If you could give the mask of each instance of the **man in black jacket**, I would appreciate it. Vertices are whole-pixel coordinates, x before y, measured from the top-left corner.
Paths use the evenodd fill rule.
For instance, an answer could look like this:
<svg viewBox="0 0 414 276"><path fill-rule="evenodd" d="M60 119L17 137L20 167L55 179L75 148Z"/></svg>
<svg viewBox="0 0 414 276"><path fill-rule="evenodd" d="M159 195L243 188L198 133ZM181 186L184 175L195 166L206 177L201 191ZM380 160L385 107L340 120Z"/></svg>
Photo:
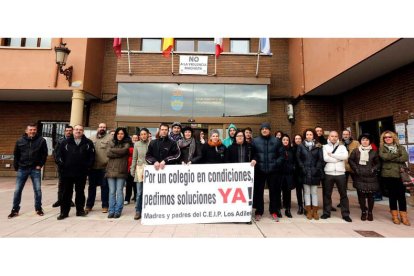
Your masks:
<svg viewBox="0 0 414 276"><path fill-rule="evenodd" d="M93 166L95 159L95 149L92 141L87 138L83 134L84 130L82 125L76 125L74 128L73 135L68 139L63 141L57 152L56 157L58 163L61 169L61 174L63 185L63 196L60 210L60 214L56 219L61 220L69 216L69 212L71 207L71 201L73 193L73 185L75 185L76 196L75 200L76 210L76 216L87 216L84 210L85 202L85 197L84 190L88 173L88 172Z"/></svg>
<svg viewBox="0 0 414 276"><path fill-rule="evenodd" d="M39 216L43 216L44 214L42 207L41 178L41 169L44 165L46 161L48 152L46 141L43 137L37 134L37 128L36 124L30 124L26 126L25 134L17 140L14 151L14 168L17 172L16 187L14 194L12 211L8 216L9 219L19 215L22 192L29 175L32 181L35 198L35 208L36 212Z"/></svg>
<svg viewBox="0 0 414 276"><path fill-rule="evenodd" d="M270 198L269 210L272 215L272 217L276 222L282 216L280 210L281 202L280 193L281 195L280 186L278 187L276 179L276 161L282 145L279 139L277 139L271 135L270 123L262 123L260 130L260 136L255 138L252 143L254 155L252 161L252 165L255 165L254 193L253 202L253 208L255 208L255 220L259 221L263 215L264 209L264 193L265 183L267 182L269 190L269 200Z"/></svg>
<svg viewBox="0 0 414 276"><path fill-rule="evenodd" d="M148 164L153 165L156 170L163 169L166 164L177 164L180 156L180 151L176 141L171 140L168 136L168 131L169 127L168 124L162 123L159 128L159 138L151 141L148 147L148 150L146 154L146 160Z"/></svg>
<svg viewBox="0 0 414 276"><path fill-rule="evenodd" d="M72 136L73 132L73 127L69 125L66 125L65 128L64 132L64 136L57 140L54 150L53 154L55 159L56 164L59 165L56 158L56 154L63 141L68 139ZM59 207L61 204L62 199L63 195L63 184L61 174L61 169L58 165L58 184L57 201L51 206L54 207ZM75 205L72 200L71 206L74 207Z"/></svg>

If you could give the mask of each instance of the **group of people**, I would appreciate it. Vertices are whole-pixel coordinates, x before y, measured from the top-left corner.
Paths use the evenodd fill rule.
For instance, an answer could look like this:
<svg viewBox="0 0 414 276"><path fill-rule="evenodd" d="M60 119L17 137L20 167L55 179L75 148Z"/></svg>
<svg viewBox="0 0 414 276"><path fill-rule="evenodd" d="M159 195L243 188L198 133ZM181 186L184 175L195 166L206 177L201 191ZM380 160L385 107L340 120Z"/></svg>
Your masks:
<svg viewBox="0 0 414 276"><path fill-rule="evenodd" d="M76 216L86 216L94 207L97 186L101 187L102 213L108 213L108 218L119 218L122 214L124 204L129 204L134 189L135 209L134 219L139 220L141 216L144 166L153 165L156 170L164 169L165 165L178 164L204 164L249 162L255 169L253 204L255 211L255 220L260 221L264 213L264 192L266 184L269 190L269 211L273 220L278 221L282 216L281 209L285 208L285 215L291 219L291 190L296 188L299 215L305 214L308 220L328 219L335 209L332 205L332 192L336 184L340 197L341 216L345 221L352 222L347 194L347 183L350 175L357 191L362 221L373 221L374 193L380 190L379 181L383 181L389 191L389 202L392 220L396 224L410 225L407 215L407 206L405 198L405 188L400 178L399 170L408 160L408 155L404 147L400 145L394 132L386 131L382 134L379 149L374 143L370 134L364 133L356 140L352 139L350 130L343 130L341 140L337 131L330 131L327 140L321 127L306 129L302 135L296 134L292 141L288 135L278 130L272 135L270 123L261 123L259 136L253 138L252 128L239 129L232 123L228 128L228 138L221 140L218 130L211 130L207 139L199 130L196 135L193 128L187 126L183 127L179 122L174 122L169 133L170 125L162 123L154 140L150 139L151 134L147 128L143 128L130 138L126 128L118 127L113 135L107 134L106 123L100 123L96 135L89 139L85 137L83 125L65 126L65 136L56 143L54 154L59 170L58 200L52 207L60 207L59 220L68 218L71 207L76 207ZM13 205L9 218L16 217L19 213L22 190L29 175L31 176L35 193L35 210L38 215L43 216L40 182L40 169L46 163L47 151L46 141L37 134L36 125L31 124L26 127L26 133L16 143L14 165L17 172L16 189L14 194ZM323 214L319 217L318 211L319 207L317 188L322 184ZM89 179L88 197L86 200L84 190L87 179ZM71 202L74 188L76 193L75 202ZM124 198L124 185L127 193Z"/></svg>

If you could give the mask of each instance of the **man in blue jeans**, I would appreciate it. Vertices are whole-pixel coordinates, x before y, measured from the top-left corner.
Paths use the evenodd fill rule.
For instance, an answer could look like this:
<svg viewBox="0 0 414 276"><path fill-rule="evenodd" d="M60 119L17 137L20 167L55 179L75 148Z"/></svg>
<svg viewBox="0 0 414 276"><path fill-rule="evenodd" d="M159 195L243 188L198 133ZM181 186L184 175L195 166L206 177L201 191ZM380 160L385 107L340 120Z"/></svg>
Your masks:
<svg viewBox="0 0 414 276"><path fill-rule="evenodd" d="M25 134L17 140L14 151L14 168L17 172L16 182L16 186L13 199L13 206L11 212L8 216L9 219L19 215L22 192L29 175L32 181L35 198L35 208L36 212L39 216L43 216L44 214L42 207L41 178L41 169L45 164L48 152L46 141L43 137L37 134L37 124L30 124L26 126Z"/></svg>

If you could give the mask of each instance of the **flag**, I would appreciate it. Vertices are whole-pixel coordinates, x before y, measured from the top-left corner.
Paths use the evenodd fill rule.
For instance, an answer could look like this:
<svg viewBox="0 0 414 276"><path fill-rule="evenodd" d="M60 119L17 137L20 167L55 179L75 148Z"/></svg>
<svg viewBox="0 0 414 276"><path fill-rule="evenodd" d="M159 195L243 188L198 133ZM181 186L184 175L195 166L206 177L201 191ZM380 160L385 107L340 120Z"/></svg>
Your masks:
<svg viewBox="0 0 414 276"><path fill-rule="evenodd" d="M115 53L118 58L122 57L121 56L121 38L114 38L113 44L113 48Z"/></svg>
<svg viewBox="0 0 414 276"><path fill-rule="evenodd" d="M171 52L173 49L174 42L174 38L163 38L163 44L162 49L163 53L162 53L164 57L169 57Z"/></svg>
<svg viewBox="0 0 414 276"><path fill-rule="evenodd" d="M214 39L215 49L215 53L216 57L219 57L220 55L223 51L223 38L216 38Z"/></svg>
<svg viewBox="0 0 414 276"><path fill-rule="evenodd" d="M268 38L260 38L260 53L267 54L267 55L271 54L270 45L270 39Z"/></svg>

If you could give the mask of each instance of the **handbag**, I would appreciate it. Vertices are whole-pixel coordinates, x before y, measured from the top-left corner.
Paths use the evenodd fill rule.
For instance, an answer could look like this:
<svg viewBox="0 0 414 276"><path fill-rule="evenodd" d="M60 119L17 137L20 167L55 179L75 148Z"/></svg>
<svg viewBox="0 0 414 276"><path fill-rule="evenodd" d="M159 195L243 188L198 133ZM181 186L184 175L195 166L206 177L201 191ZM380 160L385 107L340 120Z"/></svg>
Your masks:
<svg viewBox="0 0 414 276"><path fill-rule="evenodd" d="M404 163L405 164L400 167L400 176L402 181L404 185L404 186L409 187L414 186L413 178L413 174L410 170L408 166Z"/></svg>
<svg viewBox="0 0 414 276"><path fill-rule="evenodd" d="M137 182L143 182L143 178L144 166L146 165L142 164L144 165L136 165L136 172L135 170L137 180L139 181Z"/></svg>

